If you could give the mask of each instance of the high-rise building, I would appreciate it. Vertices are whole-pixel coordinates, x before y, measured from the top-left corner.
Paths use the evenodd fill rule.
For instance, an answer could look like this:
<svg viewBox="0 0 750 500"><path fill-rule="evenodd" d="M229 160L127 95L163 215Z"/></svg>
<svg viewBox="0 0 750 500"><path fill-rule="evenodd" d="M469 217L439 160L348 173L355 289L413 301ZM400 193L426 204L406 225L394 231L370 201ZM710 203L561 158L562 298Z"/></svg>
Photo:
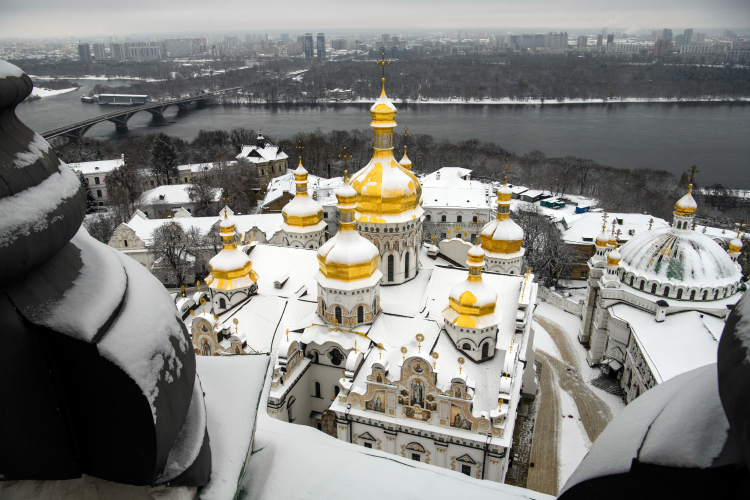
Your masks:
<svg viewBox="0 0 750 500"><path fill-rule="evenodd" d="M284 33L282 33L281 36L281 40L284 45L288 44L291 42L291 38L290 34Z"/></svg>
<svg viewBox="0 0 750 500"><path fill-rule="evenodd" d="M670 51L673 49L673 42L670 40L660 39L655 42L653 51L653 55L657 57L662 57L666 55Z"/></svg>
<svg viewBox="0 0 750 500"><path fill-rule="evenodd" d="M664 40L672 40L673 36L673 33L671 29L668 29L666 28L662 30L662 34L661 38Z"/></svg>
<svg viewBox="0 0 750 500"><path fill-rule="evenodd" d="M578 37L577 42L577 48L580 50L585 50L587 46L588 42L588 37L584 35L582 35Z"/></svg>
<svg viewBox="0 0 750 500"><path fill-rule="evenodd" d="M324 33L317 33L317 42L316 53L317 57L322 59L327 57L326 56L325 37Z"/></svg>
<svg viewBox="0 0 750 500"><path fill-rule="evenodd" d="M115 42L110 44L110 55L113 60L119 61L130 60L130 53L129 49L130 45L129 43Z"/></svg>
<svg viewBox="0 0 750 500"><path fill-rule="evenodd" d="M388 42L390 38L390 34L382 34L381 37L381 46L383 47L387 47Z"/></svg>
<svg viewBox="0 0 750 500"><path fill-rule="evenodd" d="M102 42L93 44L94 59L98 61L101 61L106 59L106 53L105 46Z"/></svg>
<svg viewBox="0 0 750 500"><path fill-rule="evenodd" d="M304 36L304 58L314 58L314 50L313 37L312 33L306 33Z"/></svg>
<svg viewBox="0 0 750 500"><path fill-rule="evenodd" d="M688 45L692 42L693 34L693 28L684 30L684 34L683 43L684 45Z"/></svg>
<svg viewBox="0 0 750 500"><path fill-rule="evenodd" d="M614 34L608 34L607 37L607 45L610 45L614 43Z"/></svg>
<svg viewBox="0 0 750 500"><path fill-rule="evenodd" d="M597 34L597 42L596 46L598 47L602 47L603 43L603 35L599 34L598 36Z"/></svg>
<svg viewBox="0 0 750 500"><path fill-rule="evenodd" d="M78 50L79 60L86 63L91 63L91 54L90 47L88 43L78 43Z"/></svg>

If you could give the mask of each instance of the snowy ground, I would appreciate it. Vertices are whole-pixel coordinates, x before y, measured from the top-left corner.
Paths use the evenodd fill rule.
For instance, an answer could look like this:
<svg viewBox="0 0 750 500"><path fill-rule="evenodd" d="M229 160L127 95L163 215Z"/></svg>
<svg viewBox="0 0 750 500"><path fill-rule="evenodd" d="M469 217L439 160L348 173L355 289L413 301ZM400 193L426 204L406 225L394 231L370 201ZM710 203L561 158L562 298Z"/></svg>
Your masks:
<svg viewBox="0 0 750 500"><path fill-rule="evenodd" d="M535 334L534 341L535 351L546 356L547 362L540 356L544 369L550 370L553 376L552 386L560 405L558 418L560 423L553 432L553 436L537 436L541 439L556 439L558 443L557 452L558 488L563 486L586 454L591 445L591 441L601 432L606 425L624 406L621 398L593 386L588 382L601 375L599 368L591 368L586 361L586 349L577 341L577 335L582 319L554 307L544 302L539 302L535 314L537 319L533 326ZM542 324L554 329L553 335ZM536 432L534 437L535 443L537 438Z"/></svg>
<svg viewBox="0 0 750 500"><path fill-rule="evenodd" d="M52 90L39 87L34 87L33 91L32 91L31 95L36 95L43 98L46 97L62 94L78 90L78 87L74 87L65 89Z"/></svg>

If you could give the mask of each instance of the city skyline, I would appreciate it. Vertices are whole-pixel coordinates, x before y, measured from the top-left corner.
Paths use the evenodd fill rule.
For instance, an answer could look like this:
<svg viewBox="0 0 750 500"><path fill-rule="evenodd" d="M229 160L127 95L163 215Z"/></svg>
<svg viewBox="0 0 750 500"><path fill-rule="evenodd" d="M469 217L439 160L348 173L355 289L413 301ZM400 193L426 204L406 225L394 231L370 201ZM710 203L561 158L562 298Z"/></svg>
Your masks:
<svg viewBox="0 0 750 500"><path fill-rule="evenodd" d="M550 0L543 0L536 11L530 13L523 5L513 2L490 2L486 0L476 0L457 9L450 2L413 2L406 5L399 2L384 2L379 9L341 9L338 2L319 2L314 10L295 0L276 11L271 7L263 16L256 16L250 7L235 0L225 0L219 8L206 10L202 4L194 0L161 2L157 8L152 3L140 2L124 4L84 0L74 9L46 0L27 3L16 0L8 0L3 7L4 14L0 22L0 32L7 38L118 36L145 33L208 32L232 31L243 32L274 31L324 32L339 31L373 33L383 30L412 32L446 30L463 28L515 30L522 29L563 29L568 26L594 30L612 26L631 32L663 26L693 27L697 29L750 28L750 11L742 0L723 0L712 3L710 9L705 9L705 3L694 0L663 2L657 6L643 0L631 1L626 9L620 2L601 2L595 5L578 0L563 6Z"/></svg>

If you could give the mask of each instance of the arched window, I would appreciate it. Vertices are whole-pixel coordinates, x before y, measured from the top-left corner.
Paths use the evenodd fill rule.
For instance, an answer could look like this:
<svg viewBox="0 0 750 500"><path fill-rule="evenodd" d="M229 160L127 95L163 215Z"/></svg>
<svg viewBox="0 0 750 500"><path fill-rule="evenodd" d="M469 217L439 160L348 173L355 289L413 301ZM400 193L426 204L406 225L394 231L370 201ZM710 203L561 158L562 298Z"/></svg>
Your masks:
<svg viewBox="0 0 750 500"><path fill-rule="evenodd" d="M682 299L683 291L682 289L678 289L676 298L679 300Z"/></svg>
<svg viewBox="0 0 750 500"><path fill-rule="evenodd" d="M657 289L657 285L655 282L652 286L651 291L652 294L655 294Z"/></svg>
<svg viewBox="0 0 750 500"><path fill-rule="evenodd" d="M320 383L316 381L314 384L314 397L319 398L321 397L321 388Z"/></svg>
<svg viewBox="0 0 750 500"><path fill-rule="evenodd" d="M470 344L466 343L464 343L462 347L463 350L471 350L471 348Z"/></svg>
<svg viewBox="0 0 750 500"><path fill-rule="evenodd" d="M635 276L633 275L631 275L630 282L630 286L632 286L633 285Z"/></svg>
<svg viewBox="0 0 750 500"><path fill-rule="evenodd" d="M363 323L364 321L364 308L363 306L359 306L357 309L357 322L359 323Z"/></svg>
<svg viewBox="0 0 750 500"><path fill-rule="evenodd" d="M317 424L316 422L316 428L320 431L322 431L322 425L319 421Z"/></svg>
<svg viewBox="0 0 750 500"><path fill-rule="evenodd" d="M342 322L342 308L337 306L335 309L335 319L338 324L341 324Z"/></svg>
<svg viewBox="0 0 750 500"><path fill-rule="evenodd" d="M703 292L702 299L704 302L707 298L707 292L708 294L707 290Z"/></svg>
<svg viewBox="0 0 750 500"><path fill-rule="evenodd" d="M489 345L488 343L484 343L482 347L482 359L488 358L489 356Z"/></svg>
<svg viewBox="0 0 750 500"><path fill-rule="evenodd" d="M128 247L128 242L127 240L123 240L124 246L127 247Z"/></svg>
<svg viewBox="0 0 750 500"><path fill-rule="evenodd" d="M315 363L319 363L319 354L316 350L313 355L313 362Z"/></svg>
<svg viewBox="0 0 750 500"><path fill-rule="evenodd" d="M695 299L696 291L694 290L692 290L690 294L690 298L689 300L693 301Z"/></svg>
<svg viewBox="0 0 750 500"><path fill-rule="evenodd" d="M407 251L405 255L405 278L409 278L409 271L410 259L410 255L408 251Z"/></svg>
<svg viewBox="0 0 750 500"><path fill-rule="evenodd" d="M670 291L669 287L665 287L664 292L664 297L668 297L669 295L669 289Z"/></svg>
<svg viewBox="0 0 750 500"><path fill-rule="evenodd" d="M224 298L220 298L219 301L219 307L222 309L226 309L226 302Z"/></svg>
<svg viewBox="0 0 750 500"><path fill-rule="evenodd" d="M336 365L336 366L340 365L344 358L342 353L337 349L333 349L330 354L330 356L332 364Z"/></svg>
<svg viewBox="0 0 750 500"><path fill-rule="evenodd" d="M642 280L640 284L640 287L639 287L642 292L644 289L645 281Z"/></svg>
<svg viewBox="0 0 750 500"><path fill-rule="evenodd" d="M293 422L294 420L293 408L292 407L294 403L297 400L293 397L292 397L287 405L287 409L288 419L289 422Z"/></svg>
<svg viewBox="0 0 750 500"><path fill-rule="evenodd" d="M389 255L387 261L387 281L389 282L393 282L394 280L394 257L393 255Z"/></svg>

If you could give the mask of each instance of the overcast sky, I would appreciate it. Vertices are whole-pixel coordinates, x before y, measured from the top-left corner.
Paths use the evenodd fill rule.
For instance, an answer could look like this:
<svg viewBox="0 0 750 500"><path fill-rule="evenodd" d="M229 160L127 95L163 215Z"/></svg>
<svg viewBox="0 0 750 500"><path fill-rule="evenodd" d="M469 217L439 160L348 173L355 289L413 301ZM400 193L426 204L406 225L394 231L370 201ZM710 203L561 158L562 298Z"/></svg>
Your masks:
<svg viewBox="0 0 750 500"><path fill-rule="evenodd" d="M536 0L529 2L521 0L304 0L212 0L0 0L0 39L8 37L79 37L125 35L144 33L191 33L197 36L207 32L225 31L240 34L282 30L294 33L326 31L340 34L377 31L408 33L412 31L462 29L518 30L524 28L539 28L563 30L586 28L596 31L607 25L630 31L670 27L676 30L692 27L699 29L722 28L745 29L750 27L750 0Z"/></svg>

